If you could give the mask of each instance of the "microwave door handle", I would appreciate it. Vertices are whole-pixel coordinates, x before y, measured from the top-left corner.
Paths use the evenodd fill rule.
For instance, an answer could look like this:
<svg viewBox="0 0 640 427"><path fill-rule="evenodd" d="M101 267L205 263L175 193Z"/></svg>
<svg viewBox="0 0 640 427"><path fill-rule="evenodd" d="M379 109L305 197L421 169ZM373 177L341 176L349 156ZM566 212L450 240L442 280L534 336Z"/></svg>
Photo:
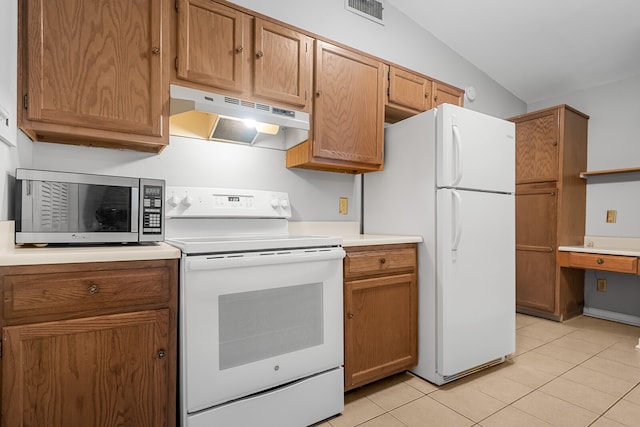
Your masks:
<svg viewBox="0 0 640 427"><path fill-rule="evenodd" d="M131 224L131 232L137 233L139 225L139 210L140 206L139 189L138 187L132 187L131 196L131 216L130 220Z"/></svg>

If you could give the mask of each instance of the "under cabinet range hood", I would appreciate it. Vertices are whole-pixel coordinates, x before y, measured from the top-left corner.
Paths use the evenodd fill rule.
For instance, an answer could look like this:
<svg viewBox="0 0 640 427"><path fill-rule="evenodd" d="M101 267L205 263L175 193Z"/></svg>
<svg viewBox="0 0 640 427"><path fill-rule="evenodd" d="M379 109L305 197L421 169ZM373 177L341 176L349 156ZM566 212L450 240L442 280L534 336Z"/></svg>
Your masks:
<svg viewBox="0 0 640 427"><path fill-rule="evenodd" d="M309 113L282 108L267 104L248 101L233 97L171 84L170 89L170 134L180 136L280 149L287 149L308 139L309 123Z"/></svg>

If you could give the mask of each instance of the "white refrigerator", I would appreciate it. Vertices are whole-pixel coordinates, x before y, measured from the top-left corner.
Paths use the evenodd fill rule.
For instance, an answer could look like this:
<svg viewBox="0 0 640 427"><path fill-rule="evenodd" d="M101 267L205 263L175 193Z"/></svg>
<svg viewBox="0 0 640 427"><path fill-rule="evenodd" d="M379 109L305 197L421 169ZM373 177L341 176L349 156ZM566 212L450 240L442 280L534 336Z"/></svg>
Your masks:
<svg viewBox="0 0 640 427"><path fill-rule="evenodd" d="M443 384L502 361L515 350L515 129L513 123L456 106L445 104L385 128L385 164L384 171L363 175L363 232L369 234L394 234L421 235L423 239L418 248L418 363L412 372L436 384Z"/></svg>

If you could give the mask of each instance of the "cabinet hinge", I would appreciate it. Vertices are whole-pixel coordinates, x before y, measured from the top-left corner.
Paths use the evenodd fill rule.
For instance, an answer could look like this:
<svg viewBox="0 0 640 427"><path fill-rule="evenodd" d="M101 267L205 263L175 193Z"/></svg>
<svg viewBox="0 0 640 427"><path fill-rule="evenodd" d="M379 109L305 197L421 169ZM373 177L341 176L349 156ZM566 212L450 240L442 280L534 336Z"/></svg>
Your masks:
<svg viewBox="0 0 640 427"><path fill-rule="evenodd" d="M28 110L28 94L25 94L23 98L23 108L26 110Z"/></svg>

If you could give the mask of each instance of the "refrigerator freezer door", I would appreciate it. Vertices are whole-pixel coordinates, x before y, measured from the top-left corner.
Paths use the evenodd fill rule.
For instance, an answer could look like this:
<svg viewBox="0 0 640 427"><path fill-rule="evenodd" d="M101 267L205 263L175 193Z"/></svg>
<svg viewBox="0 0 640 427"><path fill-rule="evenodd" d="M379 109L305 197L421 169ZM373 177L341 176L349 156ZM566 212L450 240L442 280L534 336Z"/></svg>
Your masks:
<svg viewBox="0 0 640 427"><path fill-rule="evenodd" d="M449 104L442 104L437 111L436 157L437 183L438 188L458 188L511 193L515 192L515 127L514 123Z"/></svg>
<svg viewBox="0 0 640 427"><path fill-rule="evenodd" d="M455 375L513 353L515 348L515 200L513 195L447 189L437 190L437 277L436 281L437 341L437 372L444 377Z"/></svg>

